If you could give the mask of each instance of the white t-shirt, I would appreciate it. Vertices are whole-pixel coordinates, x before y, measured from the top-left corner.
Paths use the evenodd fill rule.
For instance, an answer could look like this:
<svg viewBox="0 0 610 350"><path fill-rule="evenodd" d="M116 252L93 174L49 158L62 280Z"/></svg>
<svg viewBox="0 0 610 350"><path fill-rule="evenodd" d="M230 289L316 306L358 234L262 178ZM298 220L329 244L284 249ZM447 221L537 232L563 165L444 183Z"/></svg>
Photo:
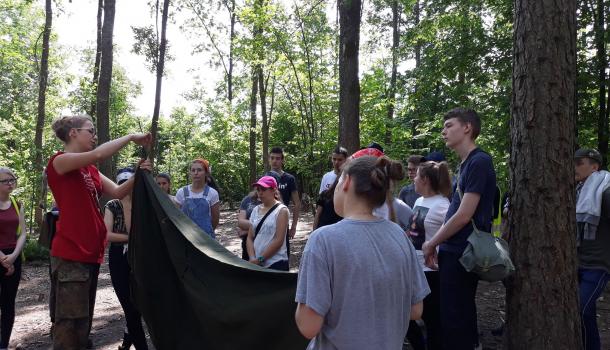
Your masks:
<svg viewBox="0 0 610 350"><path fill-rule="evenodd" d="M254 243L255 256L258 257L262 255L269 245L275 236L276 230L277 217L282 209L287 207L281 203L264 221L253 243ZM282 245L275 255L265 260L263 264L264 267L268 267L277 262L288 259L286 244L282 240ZM260 221L266 213L261 213L262 203L253 209L249 220L252 225L252 228L255 230Z"/></svg>
<svg viewBox="0 0 610 350"><path fill-rule="evenodd" d="M210 208L214 205L219 202L219 195L217 191L209 186L209 191L206 197L209 204ZM177 192L175 197L175 201L180 205L184 204L185 198L183 189L185 188L180 188ZM189 198L204 198L204 194L205 190L200 192L193 192L192 185L189 185Z"/></svg>
<svg viewBox="0 0 610 350"><path fill-rule="evenodd" d="M406 230L409 225L409 221L412 215L412 209L408 205L398 198L394 198L393 206L396 216L397 222L402 229ZM386 219L391 221L389 208L386 202L383 205L373 210L373 215L380 218Z"/></svg>
<svg viewBox="0 0 610 350"><path fill-rule="evenodd" d="M423 242L431 240L443 224L450 203L447 197L439 194L428 198L420 197L414 203L412 219L411 217L410 221L409 229L408 233L416 249L417 256L424 271L433 271L425 266L424 256L421 247Z"/></svg>
<svg viewBox="0 0 610 350"><path fill-rule="evenodd" d="M337 174L332 170L323 175L320 186L319 193L321 193L325 190L329 189L336 179L337 178Z"/></svg>

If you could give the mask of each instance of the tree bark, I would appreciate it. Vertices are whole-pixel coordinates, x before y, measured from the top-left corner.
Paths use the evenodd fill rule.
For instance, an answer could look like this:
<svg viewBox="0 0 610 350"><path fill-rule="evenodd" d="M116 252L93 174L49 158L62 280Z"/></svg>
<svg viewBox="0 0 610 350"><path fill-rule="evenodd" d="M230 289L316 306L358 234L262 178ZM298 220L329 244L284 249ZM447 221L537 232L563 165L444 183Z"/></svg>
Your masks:
<svg viewBox="0 0 610 350"><path fill-rule="evenodd" d="M39 82L38 101L37 118L34 143L35 148L34 171L36 175L36 179L41 179L43 164L42 158L43 154L43 135L46 116L46 93L48 81L48 68L49 52L50 48L49 44L52 27L52 0L45 0L45 21L42 46L42 51L40 63ZM41 203L47 198L41 198L41 181L39 180L33 182L35 203ZM41 223L42 213L39 206L35 206L35 223Z"/></svg>
<svg viewBox="0 0 610 350"><path fill-rule="evenodd" d="M96 49L95 60L93 70L93 74L92 85L93 91L97 91L101 58L102 25L103 11L104 4L104 0L98 0L97 25L97 32ZM91 104L89 113L91 117L95 117L96 111L96 100L95 96L92 96Z"/></svg>
<svg viewBox="0 0 610 350"><path fill-rule="evenodd" d="M421 114L419 112L419 106L417 103L414 107L414 111L413 116L411 119L411 130L412 138L411 145L412 149L418 149L418 139L415 137L418 135L418 131L417 127L419 118ZM419 73L419 69L421 65L421 43L418 38L415 45L415 76L418 77ZM415 27L418 27L420 22L420 13L421 15L420 1L416 0L413 8L414 18L414 23ZM418 88L417 84L418 78L416 81L414 88L414 93L417 93Z"/></svg>
<svg viewBox="0 0 610 350"><path fill-rule="evenodd" d="M598 68L598 87L599 85L598 98L599 107L598 116L598 149L603 158L602 168L606 169L609 137L609 127L606 102L606 75L605 71L608 66L608 60L606 51L605 32L605 0L597 0L597 14L595 20L594 30L595 32L596 52Z"/></svg>
<svg viewBox="0 0 610 350"><path fill-rule="evenodd" d="M106 0L104 3L104 17L103 21L101 50L102 54L100 65L100 72L97 90L97 121L98 143L101 144L109 141L110 137L109 132L109 102L112 76L113 54L113 33L115 13L115 0ZM99 164L99 170L106 176L112 178L112 158L108 158Z"/></svg>
<svg viewBox="0 0 610 350"><path fill-rule="evenodd" d="M267 89L262 66L258 64L257 71L258 81L258 85L260 100L262 123L261 132L262 130L262 148L263 166L265 172L270 170L269 165L268 155L269 147L269 127L270 127L268 119L266 100L266 91Z"/></svg>
<svg viewBox="0 0 610 350"><path fill-rule="evenodd" d="M253 69L251 74L252 74L251 90L250 99L250 120L249 143L249 171L250 169L249 184L254 183L257 179L257 168L256 145L256 132L257 118L256 114L257 98L257 86L258 84L257 73L255 69Z"/></svg>
<svg viewBox="0 0 610 350"><path fill-rule="evenodd" d="M228 69L227 80L227 94L230 106L232 105L233 95L233 68L234 64L233 59L234 51L235 29L236 20L235 5L235 0L231 0L230 17L230 32L229 55Z"/></svg>
<svg viewBox="0 0 610 350"><path fill-rule="evenodd" d="M511 129L510 182L511 206L509 216L509 229L513 238L510 246L516 269L507 291L507 332L506 337L508 349L582 349L581 333L577 292L576 267L574 167L573 163L574 141L573 97L576 75L576 0L541 1L537 0L515 0L513 81Z"/></svg>
<svg viewBox="0 0 610 350"><path fill-rule="evenodd" d="M347 148L350 153L355 151L360 148L359 131L359 113L360 91L358 72L359 68L359 36L361 17L361 0L339 0L340 34L339 63L339 144Z"/></svg>
<svg viewBox="0 0 610 350"><path fill-rule="evenodd" d="M161 38L160 42L157 62L156 81L155 101L151 126L151 132L153 140L154 140L151 147L150 158L153 163L156 157L158 149L157 145L158 123L161 99L162 81L164 69L165 57L167 42L166 35L168 15L170 0L164 0L163 7L162 19Z"/></svg>
<svg viewBox="0 0 610 350"><path fill-rule="evenodd" d="M393 34L392 45L392 66L390 84L388 91L387 120L386 124L385 145L388 146L392 143L392 131L391 129L393 124L395 105L396 85L397 76L398 54L400 39L399 23L400 15L398 0L392 0L392 30Z"/></svg>

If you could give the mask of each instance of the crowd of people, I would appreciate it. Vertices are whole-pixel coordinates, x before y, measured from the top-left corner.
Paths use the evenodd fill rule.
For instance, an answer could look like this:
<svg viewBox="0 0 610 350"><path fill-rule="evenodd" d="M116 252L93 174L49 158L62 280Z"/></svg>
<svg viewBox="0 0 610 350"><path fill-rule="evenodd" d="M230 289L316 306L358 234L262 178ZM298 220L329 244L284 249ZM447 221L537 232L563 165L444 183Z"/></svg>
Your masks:
<svg viewBox="0 0 610 350"><path fill-rule="evenodd" d="M466 271L460 261L474 226L486 232L491 232L498 205L496 177L491 156L477 146L476 140L481 130L481 119L474 110L457 108L445 114L441 138L460 160L454 175L441 152L408 156L406 171L400 161L390 159L379 144L373 143L351 155L340 145L331 154L332 168L321 180L313 226L301 258L295 298L296 303L295 322L302 335L311 340L308 349L401 349L406 341L416 350L431 349L471 350L480 348L475 297L479 279L475 273ZM151 163L144 158L134 167L119 169L115 182L100 173L94 164L110 157L131 142L145 147L151 143L151 134L131 134L97 146L96 129L88 116L71 116L55 120L52 128L65 147L51 157L46 168L48 182L60 214L51 247L50 275L51 279L50 308L54 349L83 349L92 347L90 336L99 270L109 241L109 267L112 283L125 315L126 325L120 349L148 349L141 316L130 297L130 269L126 254L131 223L132 190L136 168L153 171ZM596 150L582 149L575 153L577 192L576 210L579 266L578 274L581 308L583 342L586 349L600 349L595 306L610 276L610 173L601 169L602 157ZM252 191L243 198L238 212L237 229L242 242L242 259L261 267L281 271L289 271L290 241L296 233L301 206L296 178L284 170L285 153L281 147L272 147L269 156L270 170L251 185ZM0 350L8 348L15 312L15 300L21 273L21 258L26 232L23 205L11 196L18 178L9 168L0 168ZM210 238L215 239L220 217L220 197L207 160L198 157L190 163L190 184L180 188L172 196L171 177L166 173L158 173L155 180L172 202ZM406 174L411 182L393 196ZM99 205L101 194L111 199L102 209ZM504 217L510 208L507 197L503 203Z"/></svg>

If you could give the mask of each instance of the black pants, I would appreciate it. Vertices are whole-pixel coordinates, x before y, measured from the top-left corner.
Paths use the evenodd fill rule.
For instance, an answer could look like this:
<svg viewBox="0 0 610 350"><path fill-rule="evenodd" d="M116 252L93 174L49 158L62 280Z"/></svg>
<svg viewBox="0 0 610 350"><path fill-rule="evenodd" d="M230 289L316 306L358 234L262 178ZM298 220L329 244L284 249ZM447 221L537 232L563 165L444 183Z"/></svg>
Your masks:
<svg viewBox="0 0 610 350"><path fill-rule="evenodd" d="M247 235L242 237L241 236L242 243L241 241L242 253L242 259L246 261L249 261L249 255L247 251Z"/></svg>
<svg viewBox="0 0 610 350"><path fill-rule="evenodd" d="M288 260L282 260L274 263L268 267L270 269L282 271L289 271L289 264Z"/></svg>
<svg viewBox="0 0 610 350"><path fill-rule="evenodd" d="M440 283L438 271L426 271L425 274L431 292L424 300L424 306L422 318L425 324L426 336L415 321L410 321L407 336L409 342L415 350L441 350L440 319Z"/></svg>
<svg viewBox="0 0 610 350"><path fill-rule="evenodd" d="M112 244L109 250L109 267L112 283L116 294L123 309L126 320L129 339L124 339L131 342L137 350L148 349L146 339L141 320L141 315L135 306L131 299L130 290L130 268L127 259L127 255L123 253L123 245Z"/></svg>
<svg viewBox="0 0 610 350"><path fill-rule="evenodd" d="M11 335L15 317L15 300L21 276L21 255L14 261L14 273L10 276L5 275L7 271L3 266L0 266L0 348L8 348L9 341ZM7 255L12 253L14 249L3 249L2 252Z"/></svg>

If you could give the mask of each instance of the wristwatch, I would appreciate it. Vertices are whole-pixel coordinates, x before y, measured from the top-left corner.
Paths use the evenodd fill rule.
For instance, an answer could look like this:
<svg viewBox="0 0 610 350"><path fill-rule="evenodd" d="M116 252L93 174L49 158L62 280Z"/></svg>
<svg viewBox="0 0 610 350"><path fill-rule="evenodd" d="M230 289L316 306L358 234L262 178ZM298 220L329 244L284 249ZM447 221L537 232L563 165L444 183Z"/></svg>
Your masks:
<svg viewBox="0 0 610 350"><path fill-rule="evenodd" d="M262 256L258 256L260 257L257 257L257 261L258 260L260 264L263 264L265 260L266 259Z"/></svg>

